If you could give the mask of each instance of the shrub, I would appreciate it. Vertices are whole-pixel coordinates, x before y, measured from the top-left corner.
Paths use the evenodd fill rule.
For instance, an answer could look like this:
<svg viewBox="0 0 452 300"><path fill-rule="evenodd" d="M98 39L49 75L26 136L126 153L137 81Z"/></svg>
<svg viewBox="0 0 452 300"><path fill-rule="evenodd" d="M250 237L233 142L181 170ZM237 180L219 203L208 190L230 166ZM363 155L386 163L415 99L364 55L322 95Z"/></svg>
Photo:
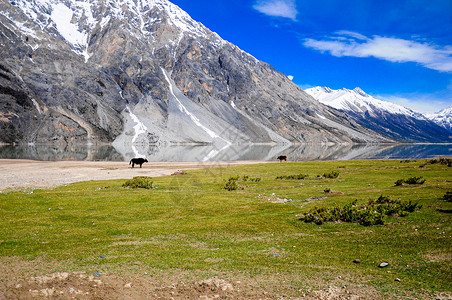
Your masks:
<svg viewBox="0 0 452 300"><path fill-rule="evenodd" d="M407 179L400 179L395 182L395 186L401 186L404 184L402 183L411 184L423 184L426 180L421 176L417 177L411 177Z"/></svg>
<svg viewBox="0 0 452 300"><path fill-rule="evenodd" d="M448 202L452 202L452 193L451 191L447 191L445 195L443 196L443 200L447 201Z"/></svg>
<svg viewBox="0 0 452 300"><path fill-rule="evenodd" d="M260 182L262 179L258 177L256 178L250 177L246 175L243 175L241 179L246 182L247 181L256 182Z"/></svg>
<svg viewBox="0 0 452 300"><path fill-rule="evenodd" d="M404 182L404 179L399 179L395 182L395 186L402 186Z"/></svg>
<svg viewBox="0 0 452 300"><path fill-rule="evenodd" d="M338 177L340 173L337 171L333 171L329 173L325 173L324 172L323 177L328 178L336 178Z"/></svg>
<svg viewBox="0 0 452 300"><path fill-rule="evenodd" d="M425 181L422 176L418 177L411 177L405 180L404 182L408 184L423 184Z"/></svg>
<svg viewBox="0 0 452 300"><path fill-rule="evenodd" d="M249 180L252 182L259 182L263 179L259 178L250 178Z"/></svg>
<svg viewBox="0 0 452 300"><path fill-rule="evenodd" d="M324 193L331 193L331 188L325 188L324 191Z"/></svg>
<svg viewBox="0 0 452 300"><path fill-rule="evenodd" d="M423 167L428 164L436 164L447 165L448 167L452 167L452 159L448 158L441 158L437 159L433 159L426 161L427 162L419 167Z"/></svg>
<svg viewBox="0 0 452 300"><path fill-rule="evenodd" d="M245 188L239 185L239 181L248 182L246 181L255 182L260 182L261 180L261 178L255 178L245 175L241 177L239 176L233 176L229 178L228 179L225 184L223 188L229 191L238 190L238 189L242 189Z"/></svg>
<svg viewBox="0 0 452 300"><path fill-rule="evenodd" d="M238 181L240 177L238 176L232 176L234 177L230 177L226 182L223 188L229 191L237 190L237 189L241 188L238 183L237 181Z"/></svg>
<svg viewBox="0 0 452 300"><path fill-rule="evenodd" d="M308 177L308 175L303 174L299 173L301 174L289 175L285 175L277 176L276 179L291 180L300 180L304 179Z"/></svg>
<svg viewBox="0 0 452 300"><path fill-rule="evenodd" d="M136 188L153 189L154 187L153 182L151 177L143 176L138 176L126 181L122 186L125 187L132 188Z"/></svg>
<svg viewBox="0 0 452 300"><path fill-rule="evenodd" d="M319 208L315 207L300 219L307 223L313 223L320 225L328 221L338 221L358 223L365 226L376 225L384 225L385 216L393 215L403 217L416 210L421 208L423 206L410 202L403 202L399 200L391 200L389 197L381 195L378 199L374 200L370 199L367 204L359 206L356 199L342 207L338 206L331 209L327 208Z"/></svg>

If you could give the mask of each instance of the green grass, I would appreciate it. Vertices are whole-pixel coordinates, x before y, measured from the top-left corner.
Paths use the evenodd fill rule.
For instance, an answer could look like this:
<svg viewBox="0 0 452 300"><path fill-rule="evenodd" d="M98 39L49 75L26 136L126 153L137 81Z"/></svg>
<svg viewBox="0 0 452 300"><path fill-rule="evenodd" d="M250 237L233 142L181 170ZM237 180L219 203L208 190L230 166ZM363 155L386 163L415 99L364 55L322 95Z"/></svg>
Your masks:
<svg viewBox="0 0 452 300"><path fill-rule="evenodd" d="M426 164L424 160L402 162L391 160L371 161L341 161L265 164L191 171L184 175L153 178L153 190L122 188L126 180L82 182L50 190L38 190L0 194L0 257L19 257L24 260L42 258L67 264L73 270L104 270L115 272L125 265L136 262L143 269L156 269L168 272L183 270L213 274L229 273L240 274L246 278L276 276L287 283L276 282L288 295L297 295L297 290L320 289L336 282L339 275L349 284L375 288L381 295L390 292L396 297L406 295L422 297L440 292L452 292L452 271L452 203L442 199L446 192L452 191L452 168L442 164ZM299 220L299 215L315 207L327 207L342 206L356 199L362 204L382 195L398 200L418 202L423 208L404 217L387 217L386 224L367 227L352 223L330 222L321 225L309 224ZM243 189L229 191L224 189L227 179L233 176L247 176L263 180L239 182ZM422 185L394 186L395 179L421 176L427 181ZM304 180L276 180L280 176L288 176L292 174L307 174ZM336 178L325 178L317 175L336 171L341 175ZM288 199L287 203L270 203L267 198ZM377 266L384 261L390 262L389 267L381 269ZM361 264L351 263L355 259L361 259ZM325 194L324 189L331 189L331 193ZM397 276L402 282L393 282Z"/></svg>

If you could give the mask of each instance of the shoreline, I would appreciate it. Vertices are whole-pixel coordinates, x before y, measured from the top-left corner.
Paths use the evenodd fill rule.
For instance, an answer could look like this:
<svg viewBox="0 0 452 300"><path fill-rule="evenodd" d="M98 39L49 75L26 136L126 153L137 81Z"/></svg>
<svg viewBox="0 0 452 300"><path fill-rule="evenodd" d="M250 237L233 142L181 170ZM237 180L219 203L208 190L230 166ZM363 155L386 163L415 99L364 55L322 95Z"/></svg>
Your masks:
<svg viewBox="0 0 452 300"><path fill-rule="evenodd" d="M147 176L154 177L167 176L181 170L200 169L237 166L262 163L271 163L267 161L241 161L207 162L152 162L144 163L142 168L136 167L132 169L128 162L110 161L42 161L22 159L0 159L0 192L17 190L31 188L53 188L67 184L84 181L101 180L130 179L136 176Z"/></svg>

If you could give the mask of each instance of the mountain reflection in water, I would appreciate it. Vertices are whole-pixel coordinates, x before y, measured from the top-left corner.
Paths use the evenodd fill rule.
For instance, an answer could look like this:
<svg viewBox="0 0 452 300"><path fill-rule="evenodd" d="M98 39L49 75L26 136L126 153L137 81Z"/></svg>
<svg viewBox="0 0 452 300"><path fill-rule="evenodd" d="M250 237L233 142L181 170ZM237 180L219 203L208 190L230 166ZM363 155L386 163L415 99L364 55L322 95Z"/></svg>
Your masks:
<svg viewBox="0 0 452 300"><path fill-rule="evenodd" d="M280 155L286 155L289 161L341 160L374 159L418 159L452 155L452 144L371 144L337 145L330 146L317 144L313 145L270 145L248 144L246 145L231 145L227 147L218 147L214 145L176 145L162 146L136 145L119 149L109 145L96 146L76 145L61 147L53 145L38 145L18 146L6 145L0 146L0 158L19 159L28 159L48 161L64 160L97 161L128 161L136 155L145 157L150 161L167 161L171 162L194 161L226 161L251 160L276 161L276 157Z"/></svg>

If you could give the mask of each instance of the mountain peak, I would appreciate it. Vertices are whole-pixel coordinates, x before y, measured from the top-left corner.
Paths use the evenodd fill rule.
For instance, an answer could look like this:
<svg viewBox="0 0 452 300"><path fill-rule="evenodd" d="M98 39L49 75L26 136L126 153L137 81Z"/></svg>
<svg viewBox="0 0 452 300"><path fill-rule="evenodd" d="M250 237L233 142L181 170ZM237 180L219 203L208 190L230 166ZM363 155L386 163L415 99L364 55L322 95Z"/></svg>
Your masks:
<svg viewBox="0 0 452 300"><path fill-rule="evenodd" d="M337 90L326 88L314 87L316 88L307 89L306 92L322 103L332 107L338 109L360 114L367 113L385 112L393 114L399 114L411 116L418 119L425 119L425 117L421 114L399 105L372 97L358 87L352 90L344 88Z"/></svg>
<svg viewBox="0 0 452 300"><path fill-rule="evenodd" d="M19 8L31 19L33 20L43 29L49 26L54 26L57 31L65 38L65 40L74 46L86 46L88 35L99 23L102 27L112 18L123 19L129 19L131 24L145 34L149 26L162 21L160 18L153 18L149 17L149 13L155 8L166 13L166 20L182 32L188 32L200 36L207 35L210 31L200 23L193 20L186 12L176 5L167 0L111 0L106 3L93 0L80 1L68 0L37 0L33 1L23 0L10 1L10 4Z"/></svg>
<svg viewBox="0 0 452 300"><path fill-rule="evenodd" d="M440 110L438 113L430 114L426 115L427 117L428 118L440 126L443 127L452 132L452 107L451 107Z"/></svg>
<svg viewBox="0 0 452 300"><path fill-rule="evenodd" d="M353 93L354 92L362 96L367 97L371 97L366 93L361 89L362 88L356 87L357 88L353 89Z"/></svg>

